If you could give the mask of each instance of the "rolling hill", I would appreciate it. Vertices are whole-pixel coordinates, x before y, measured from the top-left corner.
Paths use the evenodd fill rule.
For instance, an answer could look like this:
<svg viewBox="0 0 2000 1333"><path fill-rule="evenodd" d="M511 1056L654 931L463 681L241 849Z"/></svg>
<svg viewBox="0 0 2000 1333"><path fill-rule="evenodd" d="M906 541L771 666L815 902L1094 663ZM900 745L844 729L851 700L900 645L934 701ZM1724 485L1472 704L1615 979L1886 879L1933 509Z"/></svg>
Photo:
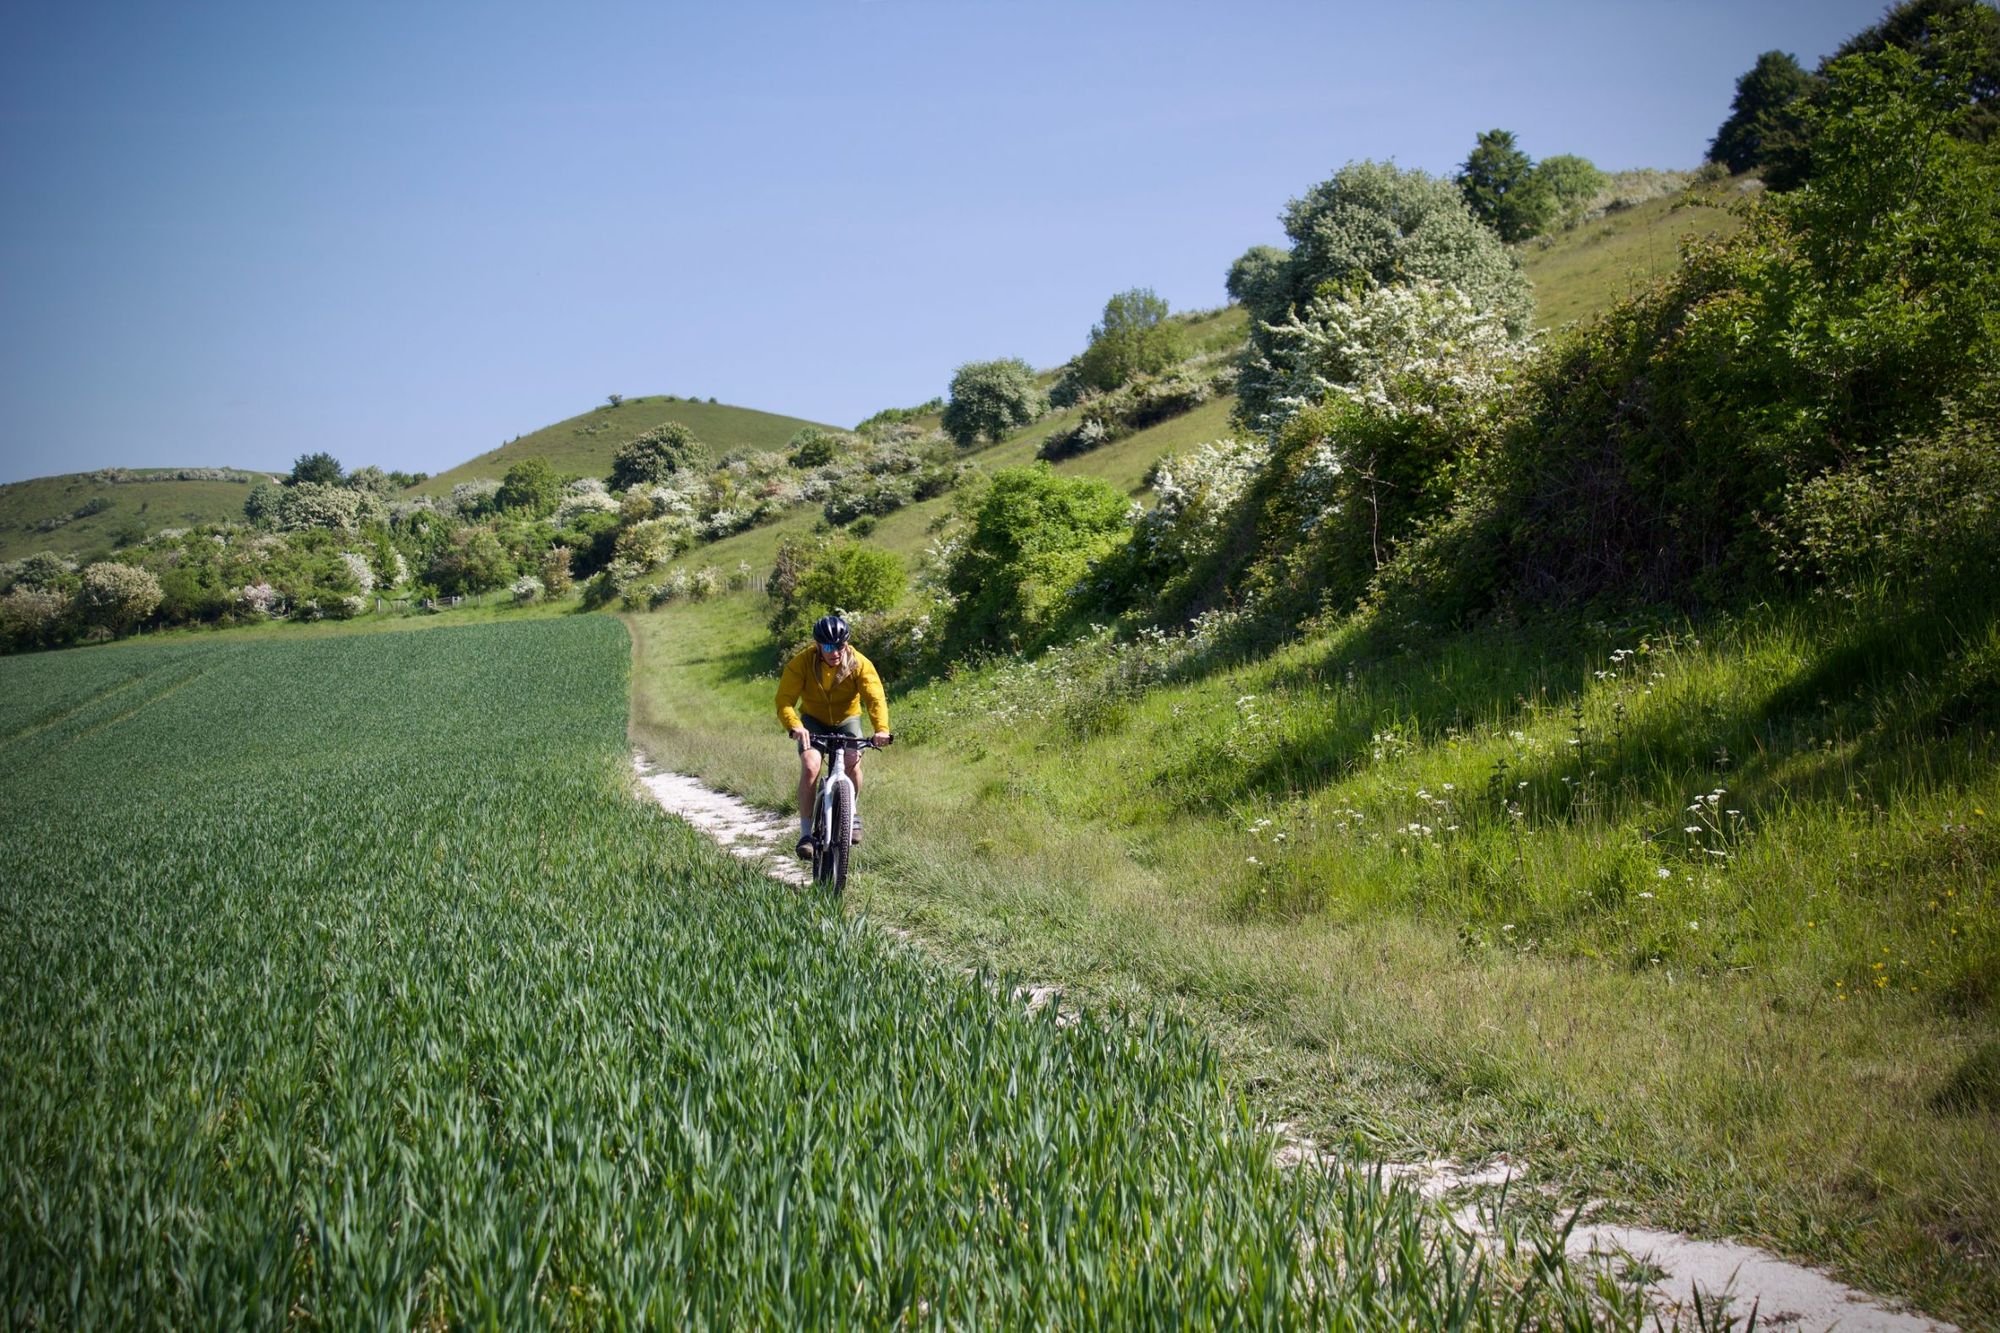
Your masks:
<svg viewBox="0 0 2000 1333"><path fill-rule="evenodd" d="M668 420L688 426L716 457L735 449L779 450L800 427L826 424L739 407L660 395L626 399L616 405L607 404L526 434L437 475L411 489L410 494L443 494L455 484L480 478L501 479L512 464L535 456L545 459L557 472L596 476L608 475L616 448Z"/></svg>
<svg viewBox="0 0 2000 1333"><path fill-rule="evenodd" d="M65 474L0 485L0 560L13 560L42 549L80 556L98 553L165 528L241 518L249 487L266 474L243 472L244 480L174 480L170 469L135 470L109 469L100 472Z"/></svg>

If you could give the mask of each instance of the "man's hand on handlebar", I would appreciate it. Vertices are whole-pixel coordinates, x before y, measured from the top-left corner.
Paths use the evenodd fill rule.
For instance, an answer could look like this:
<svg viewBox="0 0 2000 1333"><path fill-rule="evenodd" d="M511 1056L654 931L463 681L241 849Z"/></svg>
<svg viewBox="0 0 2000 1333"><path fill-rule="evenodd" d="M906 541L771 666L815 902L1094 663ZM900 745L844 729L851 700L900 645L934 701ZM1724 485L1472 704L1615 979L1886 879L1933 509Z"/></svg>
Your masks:
<svg viewBox="0 0 2000 1333"><path fill-rule="evenodd" d="M802 754L809 742L811 732L802 725L791 729L789 733Z"/></svg>
<svg viewBox="0 0 2000 1333"><path fill-rule="evenodd" d="M872 744L878 747L886 747L892 743L893 738L891 733L878 731L871 738Z"/></svg>

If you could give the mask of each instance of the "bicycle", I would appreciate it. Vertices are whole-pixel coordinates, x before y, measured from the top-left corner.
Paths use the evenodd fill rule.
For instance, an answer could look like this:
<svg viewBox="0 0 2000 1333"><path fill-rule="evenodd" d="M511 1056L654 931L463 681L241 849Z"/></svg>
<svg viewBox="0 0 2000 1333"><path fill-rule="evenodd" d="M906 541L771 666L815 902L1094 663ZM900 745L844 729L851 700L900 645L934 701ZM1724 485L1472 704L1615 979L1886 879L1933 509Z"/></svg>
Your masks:
<svg viewBox="0 0 2000 1333"><path fill-rule="evenodd" d="M813 883L831 887L836 896L844 892L852 843L855 790L845 771L844 752L849 749L880 749L873 739L836 733L812 735L807 742L824 756L813 798L812 849Z"/></svg>

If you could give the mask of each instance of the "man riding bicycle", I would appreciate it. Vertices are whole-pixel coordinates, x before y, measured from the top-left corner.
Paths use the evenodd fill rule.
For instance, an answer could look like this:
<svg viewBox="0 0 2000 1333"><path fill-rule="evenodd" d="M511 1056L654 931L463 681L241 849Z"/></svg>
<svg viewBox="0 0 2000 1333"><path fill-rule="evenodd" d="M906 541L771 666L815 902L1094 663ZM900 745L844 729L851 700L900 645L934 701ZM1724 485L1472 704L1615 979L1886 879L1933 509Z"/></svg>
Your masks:
<svg viewBox="0 0 2000 1333"><path fill-rule="evenodd" d="M883 687L873 664L849 644L850 626L838 612L822 617L813 627L814 646L792 658L783 671L775 700L778 719L799 746L801 769L799 781L800 836L796 850L801 859L812 857L812 804L822 756L807 743L813 734L866 735L860 714L864 705L874 728L873 744L890 744L889 715ZM853 747L844 753L845 770L857 796L861 787L860 750ZM858 812L852 821L852 844L862 841Z"/></svg>

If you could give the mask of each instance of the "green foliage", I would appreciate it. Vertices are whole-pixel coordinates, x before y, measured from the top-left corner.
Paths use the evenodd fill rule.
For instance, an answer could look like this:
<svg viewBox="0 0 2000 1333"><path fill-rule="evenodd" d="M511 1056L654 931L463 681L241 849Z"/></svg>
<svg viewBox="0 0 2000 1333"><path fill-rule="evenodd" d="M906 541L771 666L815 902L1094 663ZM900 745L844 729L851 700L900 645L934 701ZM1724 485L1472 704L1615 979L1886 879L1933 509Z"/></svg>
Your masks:
<svg viewBox="0 0 2000 1333"><path fill-rule="evenodd" d="M804 640L816 618L835 610L850 613L887 611L901 601L908 584L903 562L893 553L861 542L841 540L817 546L792 537L782 545L766 589L772 608L768 623L775 639L783 646Z"/></svg>
<svg viewBox="0 0 2000 1333"><path fill-rule="evenodd" d="M1777 571L1772 532L1790 486L1854 467L1877 467L1896 447L1932 436L1952 402L1975 402L2000 349L2000 222L1992 206L2000 181L1993 155L1946 132L1965 97L1906 51L1835 61L1824 93L1806 113L1814 144L1815 183L1762 209L1734 242L1695 249L1676 277L1557 346L1528 377L1523 414L1467 478L1457 509L1388 578L1390 592L1451 616L1506 601L1736 603L1767 587Z"/></svg>
<svg viewBox="0 0 2000 1333"><path fill-rule="evenodd" d="M668 421L649 430L617 450L609 480L613 489L622 490L641 485L664 483L680 473L698 471L707 461L707 450L688 427L678 422Z"/></svg>
<svg viewBox="0 0 2000 1333"><path fill-rule="evenodd" d="M1708 149L1708 160L1722 164L1733 173L1747 172L1798 151L1803 129L1798 106L1813 86L1813 79L1788 52L1773 50L1761 54L1752 68L1738 79L1730 113L1717 131Z"/></svg>
<svg viewBox="0 0 2000 1333"><path fill-rule="evenodd" d="M1256 429L1275 408L1271 325L1282 324L1326 290L1349 290L1370 280L1382 284L1429 280L1455 287L1481 309L1497 314L1512 332L1526 331L1533 304L1516 257L1475 218L1452 183L1385 163L1353 162L1288 206L1283 220L1293 243L1281 277L1251 306L1252 326L1238 387L1240 420Z"/></svg>
<svg viewBox="0 0 2000 1333"><path fill-rule="evenodd" d="M886 427L906 424L925 416L939 413L944 409L945 401L942 397L937 397L912 407L882 409L861 422L854 429L861 434L872 434Z"/></svg>
<svg viewBox="0 0 2000 1333"><path fill-rule="evenodd" d="M568 547L557 545L544 552L539 563L540 577L549 600L559 600L567 595L573 586L572 553Z"/></svg>
<svg viewBox="0 0 2000 1333"><path fill-rule="evenodd" d="M515 561L492 530L482 527L455 530L449 543L433 557L426 572L426 580L442 594L476 594L499 588L511 582L517 574Z"/></svg>
<svg viewBox="0 0 2000 1333"><path fill-rule="evenodd" d="M343 478L343 467L331 453L317 452L298 456L287 480L290 485L311 484L330 487L339 485Z"/></svg>
<svg viewBox="0 0 2000 1333"><path fill-rule="evenodd" d="M355 530L365 517L379 512L373 496L340 486L309 481L297 481L283 489L278 505L277 526L284 531L319 529Z"/></svg>
<svg viewBox="0 0 2000 1333"><path fill-rule="evenodd" d="M786 461L794 468L804 470L831 463L837 455L841 437L836 433L809 426L796 431L788 443L789 454Z"/></svg>
<svg viewBox="0 0 2000 1333"><path fill-rule="evenodd" d="M514 511L538 518L551 514L562 500L564 482L545 459L534 457L521 460L509 468L496 495L497 506L504 511Z"/></svg>
<svg viewBox="0 0 2000 1333"><path fill-rule="evenodd" d="M246 521L257 527L266 528L276 527L279 523L286 488L277 483L265 481L252 486L243 503L243 513Z"/></svg>
<svg viewBox="0 0 2000 1333"><path fill-rule="evenodd" d="M348 488L377 495L387 495L399 488L391 474L374 465L366 465L346 475L340 483Z"/></svg>
<svg viewBox="0 0 2000 1333"><path fill-rule="evenodd" d="M1169 321L1170 305L1149 288L1135 288L1112 296L1106 304L1101 321L1091 329L1088 346L1076 361L1076 373L1083 386L1102 392L1113 391L1140 375L1160 373L1179 360L1182 355L1180 329Z"/></svg>
<svg viewBox="0 0 2000 1333"><path fill-rule="evenodd" d="M1455 179L1469 208L1479 220L1494 230L1503 241L1515 242L1540 233L1555 216L1558 205L1528 155L1517 146L1513 133L1498 128L1479 134L1475 146Z"/></svg>
<svg viewBox="0 0 2000 1333"><path fill-rule="evenodd" d="M1068 608L1067 595L1093 565L1116 549L1129 532L1128 501L1117 489L1096 478L1059 476L1044 462L1033 466L1000 470L982 494L970 499L965 533L945 575L945 588L954 600L945 627L946 638L960 651L1027 646L1042 640L1063 624Z"/></svg>
<svg viewBox="0 0 2000 1333"><path fill-rule="evenodd" d="M1951 133L1974 143L1991 143L2000 131L2000 11L1981 0L1901 0L1889 7L1877 23L1847 39L1823 64L1819 73L1825 76L1831 63L1849 56L1878 54L1891 48L1911 52L1933 76L1962 88L1962 95L1948 124Z"/></svg>
<svg viewBox="0 0 2000 1333"><path fill-rule="evenodd" d="M159 581L149 572L127 564L100 562L88 566L82 571L77 600L78 608L88 624L118 634L127 632L148 618L159 605L163 595Z"/></svg>
<svg viewBox="0 0 2000 1333"><path fill-rule="evenodd" d="M1543 158L1535 167L1536 186L1548 195L1554 205L1550 227L1571 227L1580 223L1597 198L1609 187L1611 178L1587 159L1572 153Z"/></svg>
<svg viewBox="0 0 2000 1333"><path fill-rule="evenodd" d="M1038 459L1057 461L1092 451L1125 436L1189 412L1232 388L1236 378L1235 367L1186 365L1159 376L1140 376L1110 394L1085 396L1077 420L1046 437L1037 452Z"/></svg>
<svg viewBox="0 0 2000 1333"><path fill-rule="evenodd" d="M52 551L42 550L31 554L13 565L12 585L41 590L51 589L60 585L74 570L74 566Z"/></svg>
<svg viewBox="0 0 2000 1333"><path fill-rule="evenodd" d="M982 438L997 441L1011 430L1030 423L1047 411L1048 403L1032 368L1025 361L1013 358L962 364L954 374L950 388L950 398L943 411L942 429L963 448Z"/></svg>
<svg viewBox="0 0 2000 1333"><path fill-rule="evenodd" d="M1272 310L1282 304L1287 252L1268 245L1258 245L1251 248L1230 265L1224 288L1231 300L1244 304L1253 310Z"/></svg>

